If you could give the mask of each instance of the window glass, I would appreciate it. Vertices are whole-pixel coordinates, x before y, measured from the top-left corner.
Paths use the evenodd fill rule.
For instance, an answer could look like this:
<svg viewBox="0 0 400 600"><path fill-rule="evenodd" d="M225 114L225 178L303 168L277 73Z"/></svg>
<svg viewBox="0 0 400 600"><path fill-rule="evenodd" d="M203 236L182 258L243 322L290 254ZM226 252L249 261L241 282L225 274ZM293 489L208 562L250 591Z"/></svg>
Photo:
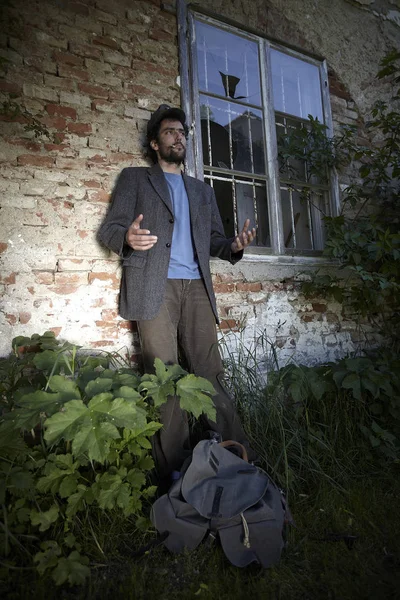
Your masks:
<svg viewBox="0 0 400 600"><path fill-rule="evenodd" d="M195 43L192 47L195 52L197 69L194 75L197 79L195 102L199 110L203 160L202 170L206 181L213 187L227 238L232 237L239 232L248 217L258 231L253 246L269 248L278 253L311 252L324 249L324 215L329 213L329 177L316 178L308 149L309 128L308 115L324 122L319 66L273 48L261 38L247 39L246 34L209 24L201 18L195 20ZM268 54L266 64L271 64L272 72L264 73L265 88L261 86L260 57L264 51ZM267 156L267 147L271 149L272 156ZM270 138L266 138L266 131L271 131Z"/></svg>
<svg viewBox="0 0 400 600"><path fill-rule="evenodd" d="M294 115L303 119L307 119L309 114L323 122L323 117L321 91L319 72L318 67L305 61L298 59L274 49L271 49L272 81L274 104L275 110L284 113Z"/></svg>
<svg viewBox="0 0 400 600"><path fill-rule="evenodd" d="M196 21L196 37L198 72L199 90L224 97L241 100L241 102L261 106L259 58L257 43L198 21Z"/></svg>
<svg viewBox="0 0 400 600"><path fill-rule="evenodd" d="M203 153L204 164L221 168L245 172L265 174L265 164L263 124L262 112L259 110L205 96L200 94L200 109Z"/></svg>

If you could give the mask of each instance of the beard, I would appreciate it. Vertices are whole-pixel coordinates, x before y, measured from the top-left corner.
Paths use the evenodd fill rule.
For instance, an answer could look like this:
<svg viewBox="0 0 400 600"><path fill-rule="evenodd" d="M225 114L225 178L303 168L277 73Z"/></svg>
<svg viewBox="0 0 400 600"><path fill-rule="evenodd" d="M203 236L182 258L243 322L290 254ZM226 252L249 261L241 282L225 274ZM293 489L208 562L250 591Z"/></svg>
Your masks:
<svg viewBox="0 0 400 600"><path fill-rule="evenodd" d="M166 148L160 144L158 152L161 159L169 163L174 164L180 164L184 161L186 154L186 148L181 144L175 144L177 145L166 147Z"/></svg>

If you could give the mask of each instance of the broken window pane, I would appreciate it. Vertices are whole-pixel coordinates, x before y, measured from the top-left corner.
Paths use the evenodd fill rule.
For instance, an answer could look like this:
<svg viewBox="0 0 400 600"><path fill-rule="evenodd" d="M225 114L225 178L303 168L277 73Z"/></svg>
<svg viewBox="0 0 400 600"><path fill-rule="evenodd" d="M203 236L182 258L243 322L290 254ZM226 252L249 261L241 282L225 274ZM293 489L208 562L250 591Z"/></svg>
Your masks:
<svg viewBox="0 0 400 600"><path fill-rule="evenodd" d="M255 227L257 231L257 236L252 245L269 247L271 243L270 238L268 208L265 181L247 180L237 181L232 178L226 178L222 175L215 175L209 176L205 175L205 179L214 189L219 210L224 227L224 232L227 237L233 237L240 232L246 219L250 219L250 228Z"/></svg>
<svg viewBox="0 0 400 600"><path fill-rule="evenodd" d="M259 58L257 43L206 24L196 20L196 37L198 72L199 90L234 99L239 99L244 103L248 103L261 106Z"/></svg>
<svg viewBox="0 0 400 600"><path fill-rule="evenodd" d="M226 169L252 173L265 174L265 162L263 124L262 112L256 109L249 109L236 103L232 103L200 95L200 109L203 153L204 164Z"/></svg>
<svg viewBox="0 0 400 600"><path fill-rule="evenodd" d="M292 187L281 187L282 211L285 247L300 250L323 250L324 244L324 224L323 217L329 213L329 202L328 193L322 190L318 191L304 188L299 190Z"/></svg>
<svg viewBox="0 0 400 600"><path fill-rule="evenodd" d="M293 115L306 119L311 115L323 123L323 118L321 89L319 71L318 67L303 60L298 59L274 49L271 49L272 80L274 103L274 107L276 111Z"/></svg>

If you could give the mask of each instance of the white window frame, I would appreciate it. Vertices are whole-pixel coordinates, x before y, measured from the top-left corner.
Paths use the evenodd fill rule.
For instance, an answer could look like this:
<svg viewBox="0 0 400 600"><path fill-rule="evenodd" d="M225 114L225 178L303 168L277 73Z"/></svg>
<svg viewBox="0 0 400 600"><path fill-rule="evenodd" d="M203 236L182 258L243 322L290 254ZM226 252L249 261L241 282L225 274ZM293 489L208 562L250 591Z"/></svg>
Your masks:
<svg viewBox="0 0 400 600"><path fill-rule="evenodd" d="M266 157L266 181L271 241L271 248L256 246L248 248L247 252L253 258L270 256L284 260L292 255L296 262L317 260L322 252L316 250L300 252L285 247L280 189L281 185L279 173L277 140L276 133L276 120L272 94L272 86L267 86L267 81L272 81L272 74L270 54L271 48L312 64L319 68L323 114L328 136L333 136L333 127L328 80L328 72L326 60L313 57L289 47L248 31L243 27L226 23L199 11L198 5L192 9L187 6L186 0L177 0L177 9L180 67L181 101L190 128L185 165L185 171L192 176L204 181L203 155L200 122L199 88L197 78L197 63L195 21L199 19L208 24L234 34L254 41L258 44L261 78L262 109L264 118L264 133ZM330 213L333 217L339 213L339 188L336 170L331 170L329 186L329 195Z"/></svg>

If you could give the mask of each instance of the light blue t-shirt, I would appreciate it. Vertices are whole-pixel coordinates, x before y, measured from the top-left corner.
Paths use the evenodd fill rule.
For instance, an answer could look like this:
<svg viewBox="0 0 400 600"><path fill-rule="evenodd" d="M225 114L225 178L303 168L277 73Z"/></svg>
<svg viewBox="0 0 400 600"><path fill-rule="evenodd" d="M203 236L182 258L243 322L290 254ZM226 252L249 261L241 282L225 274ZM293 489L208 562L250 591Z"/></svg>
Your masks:
<svg viewBox="0 0 400 600"><path fill-rule="evenodd" d="M200 279L201 276L197 260L195 258L190 220L189 203L186 190L183 179L181 175L164 172L165 177L168 185L173 210L174 220L174 226L168 275L168 279Z"/></svg>

